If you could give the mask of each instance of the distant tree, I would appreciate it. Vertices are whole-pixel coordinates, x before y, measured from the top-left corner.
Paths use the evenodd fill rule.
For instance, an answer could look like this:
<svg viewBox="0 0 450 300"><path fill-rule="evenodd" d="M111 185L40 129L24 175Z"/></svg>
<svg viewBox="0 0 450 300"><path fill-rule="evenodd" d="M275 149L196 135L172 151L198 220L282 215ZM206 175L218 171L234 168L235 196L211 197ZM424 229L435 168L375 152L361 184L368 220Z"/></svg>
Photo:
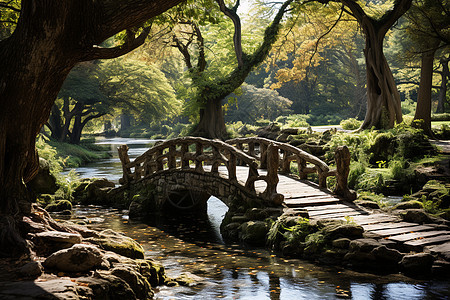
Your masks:
<svg viewBox="0 0 450 300"><path fill-rule="evenodd" d="M415 0L414 4L406 15L408 22L404 27L410 38L414 43L414 49L409 50L421 56L421 70L419 87L416 110L414 118L423 120L423 128L427 134L432 135L431 126L431 104L433 81L433 76L435 61L435 55L437 52L444 53L449 53L450 47L450 4L448 1L434 0ZM445 74L445 59L442 64L443 70ZM446 85L441 89L446 90ZM447 81L445 76L443 82Z"/></svg>
<svg viewBox="0 0 450 300"><path fill-rule="evenodd" d="M348 115L353 117L365 112L364 107L366 103L365 92L365 80L363 75L364 69L361 63L362 38L358 32L356 21L342 10L342 4L332 3L324 7L318 3L311 3L295 13L294 24L285 27L283 37L274 46L267 69L272 70L275 74L271 88L277 89L281 95L287 97L293 101L292 109L295 113L306 114L312 113L330 114L334 108L342 115Z"/></svg>
<svg viewBox="0 0 450 300"><path fill-rule="evenodd" d="M105 79L101 87L103 93L109 97L110 101L114 104L113 108L115 108L130 115L139 122L148 124L155 121L160 121L172 118L180 113L182 104L176 97L174 89L170 84L164 73L155 65L136 58L122 58L113 60L106 60L100 64Z"/></svg>
<svg viewBox="0 0 450 300"><path fill-rule="evenodd" d="M61 100L55 102L49 119L50 129L52 133L52 137L60 141L67 141L73 144L79 144L82 132L87 123L92 120L103 116L109 112L113 104L105 94L101 90L102 73L97 63L91 62L84 62L74 67L66 79L58 96Z"/></svg>
<svg viewBox="0 0 450 300"><path fill-rule="evenodd" d="M280 96L278 92L267 88L258 88L252 85L244 84L241 88L243 92L229 98L229 103L225 105L226 107L226 120L232 121L234 122L241 121L245 123L254 123L257 119L262 118L272 120L281 115L289 114L292 111L288 108L292 105L292 101L284 97Z"/></svg>
<svg viewBox="0 0 450 300"><path fill-rule="evenodd" d="M242 25L237 12L240 2L236 1L232 8L227 7L223 0L216 0L221 12L232 21L234 30L233 39L233 49L235 61L231 65L226 58L221 68L207 68L206 44L200 24L191 18L185 19L183 14L179 15L178 23L182 26L178 35L173 35L173 46L177 48L183 56L191 80L190 107L199 109L199 121L194 131L195 135L213 138L225 139L227 135L222 108L222 100L243 84L249 73L265 59L269 53L272 45L276 41L282 19L293 0L288 0L282 3L274 17L273 21L265 30L262 42L247 48L253 53L247 54L242 38ZM223 16L212 15L209 19L213 23L223 26ZM195 53L197 57L196 64L192 61ZM188 14L192 14L192 10L187 7ZM223 43L215 43L223 48ZM202 11L209 11L207 7Z"/></svg>

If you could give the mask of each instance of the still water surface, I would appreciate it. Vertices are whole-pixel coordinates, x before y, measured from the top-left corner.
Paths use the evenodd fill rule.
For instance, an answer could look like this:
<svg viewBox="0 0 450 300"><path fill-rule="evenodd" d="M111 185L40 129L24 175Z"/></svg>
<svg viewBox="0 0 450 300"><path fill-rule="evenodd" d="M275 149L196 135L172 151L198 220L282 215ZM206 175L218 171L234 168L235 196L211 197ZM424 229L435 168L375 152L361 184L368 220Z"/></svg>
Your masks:
<svg viewBox="0 0 450 300"><path fill-rule="evenodd" d="M194 217L190 216L162 217L157 220L139 221L128 220L126 212L96 207L76 207L74 217L93 221L91 226L101 229L109 228L124 233L140 242L146 251L146 256L161 262L165 267L169 276L175 277L187 272L196 275L198 283L188 287L160 287L156 294L157 299L322 299L450 299L450 282L446 280L418 281L399 275L381 276L350 271L332 267L315 265L303 260L282 258L262 249L252 249L237 245L225 245L220 237L219 226L227 208L219 199L211 197L208 201L208 215ZM121 165L116 153L116 148L122 143L130 146L130 158L136 157L145 151L154 141L146 140L114 138L98 140L99 144L109 145L114 157L76 170L83 177L104 177L117 182L121 175Z"/></svg>

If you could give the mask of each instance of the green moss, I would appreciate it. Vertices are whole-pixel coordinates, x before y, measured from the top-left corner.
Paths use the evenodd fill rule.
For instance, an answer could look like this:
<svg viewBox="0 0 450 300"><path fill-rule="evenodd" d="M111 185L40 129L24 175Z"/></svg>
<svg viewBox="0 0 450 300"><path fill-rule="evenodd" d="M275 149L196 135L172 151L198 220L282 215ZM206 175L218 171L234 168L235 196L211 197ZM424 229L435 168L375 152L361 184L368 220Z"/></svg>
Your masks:
<svg viewBox="0 0 450 300"><path fill-rule="evenodd" d="M70 201L66 200L61 200L48 204L45 208L46 210L50 212L60 212L68 210L68 211L72 210L72 204Z"/></svg>
<svg viewBox="0 0 450 300"><path fill-rule="evenodd" d="M99 238L95 238L90 241L94 242L106 250L111 251L124 256L131 258L144 258L144 250L140 244L134 240L128 237L108 229L101 232Z"/></svg>

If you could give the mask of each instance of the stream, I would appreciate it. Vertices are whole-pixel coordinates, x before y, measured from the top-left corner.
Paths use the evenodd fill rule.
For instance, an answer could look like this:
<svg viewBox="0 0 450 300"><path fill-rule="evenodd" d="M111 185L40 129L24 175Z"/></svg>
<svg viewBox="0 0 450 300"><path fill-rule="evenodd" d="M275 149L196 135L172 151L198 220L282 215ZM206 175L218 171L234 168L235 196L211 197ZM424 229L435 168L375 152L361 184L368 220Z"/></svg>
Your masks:
<svg viewBox="0 0 450 300"><path fill-rule="evenodd" d="M109 228L127 235L138 241L144 247L146 256L163 264L169 277L177 277L186 272L198 280L190 286L170 287L157 287L155 299L317 299L450 299L450 282L446 280L414 280L399 274L389 275L376 275L351 271L335 267L321 266L297 259L288 259L277 256L264 249L247 248L241 245L225 245L219 233L219 225L228 208L219 199L212 197L208 200L208 215L193 217L183 216L161 217L156 220L140 221L129 220L125 211L92 206L75 206L73 218L83 220L92 227L98 229L105 229ZM98 144L108 145L113 153L113 157L76 169L81 177L104 177L117 183L122 174L122 170L116 148L123 143L130 147L129 156L133 159L147 150L155 141L140 139L109 138L96 140Z"/></svg>

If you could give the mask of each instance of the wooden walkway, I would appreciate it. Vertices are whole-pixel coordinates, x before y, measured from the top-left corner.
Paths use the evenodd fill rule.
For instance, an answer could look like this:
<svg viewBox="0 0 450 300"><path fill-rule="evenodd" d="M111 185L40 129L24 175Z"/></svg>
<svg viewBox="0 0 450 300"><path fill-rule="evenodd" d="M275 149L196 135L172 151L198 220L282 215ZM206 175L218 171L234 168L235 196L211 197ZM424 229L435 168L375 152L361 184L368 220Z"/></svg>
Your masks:
<svg viewBox="0 0 450 300"><path fill-rule="evenodd" d="M163 142L154 146L130 163L128 155L128 148L125 144L118 148L123 170L122 184L135 184L147 179L158 179L158 185L162 185L170 192L170 188L179 185L186 189L194 185L199 189L210 189L209 194L224 198L231 192L224 187L239 189L252 198L256 197L273 205L284 205L286 214L306 216L311 219L347 219L361 225L366 231L365 236L376 239L385 244L403 251L422 251L424 247L439 247L450 253L450 234L448 227L431 224L423 225L413 223L403 222L399 217L377 211L368 211L348 202L343 201L341 197L352 200L356 198L356 194L348 189L347 182L350 160L350 154L347 147L341 146L336 149L334 170L320 159L291 145L257 137L233 139L225 142L195 137L184 137ZM335 178L336 186L332 194L327 188L327 179L330 175ZM180 177L182 181L189 177L189 181L170 183L172 177ZM318 179L319 185L307 180L312 173ZM294 169L298 176L290 175ZM196 178L194 183L192 173ZM297 168L290 168L293 164Z"/></svg>
<svg viewBox="0 0 450 300"><path fill-rule="evenodd" d="M277 192L284 195L285 214L303 215L306 210L310 219L339 219L344 220L347 218L363 227L367 235L391 247L400 249L404 251L422 251L425 246L432 247L445 244L445 246L450 252L450 231L438 227L438 225L432 224L421 225L416 223L403 222L399 217L385 213L373 212L360 208L352 203L343 201L325 189L321 189L315 184L309 181L297 179L293 176L279 174L279 182L277 186ZM238 179L244 178L248 172L248 168L244 167L238 167L237 175ZM261 182L256 182L255 187L258 192L263 192L266 186ZM257 170L263 175L265 170Z"/></svg>

